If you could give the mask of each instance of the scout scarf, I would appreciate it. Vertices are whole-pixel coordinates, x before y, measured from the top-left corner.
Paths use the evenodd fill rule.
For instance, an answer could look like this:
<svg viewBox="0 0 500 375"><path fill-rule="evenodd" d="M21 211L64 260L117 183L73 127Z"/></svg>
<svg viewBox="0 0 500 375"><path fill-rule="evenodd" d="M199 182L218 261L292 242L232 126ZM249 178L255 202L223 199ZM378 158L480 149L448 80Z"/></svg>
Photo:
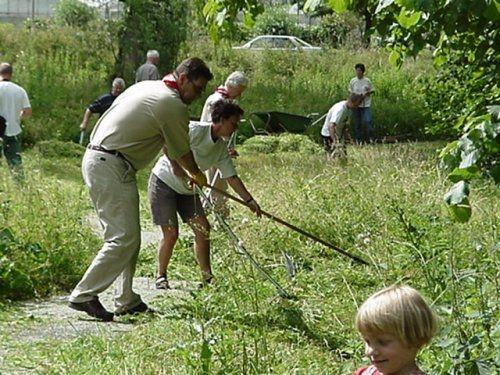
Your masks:
<svg viewBox="0 0 500 375"><path fill-rule="evenodd" d="M168 87L179 92L179 87L175 77L172 73L168 74L163 78L163 81L167 87Z"/></svg>
<svg viewBox="0 0 500 375"><path fill-rule="evenodd" d="M228 99L229 97L229 95L227 90L224 86L220 86L214 91L216 92L220 94L221 94L224 99Z"/></svg>

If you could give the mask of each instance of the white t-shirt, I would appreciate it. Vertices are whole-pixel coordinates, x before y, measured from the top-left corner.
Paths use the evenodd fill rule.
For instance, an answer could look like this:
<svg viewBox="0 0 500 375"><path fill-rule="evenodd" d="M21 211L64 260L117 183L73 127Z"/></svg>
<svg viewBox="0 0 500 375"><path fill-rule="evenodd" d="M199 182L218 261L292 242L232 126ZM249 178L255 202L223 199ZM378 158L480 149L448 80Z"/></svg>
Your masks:
<svg viewBox="0 0 500 375"><path fill-rule="evenodd" d="M205 122L210 122L212 121L211 114L213 109L213 105L218 101L227 98L220 93L220 92L216 91L207 98L204 105L201 116L200 121Z"/></svg>
<svg viewBox="0 0 500 375"><path fill-rule="evenodd" d="M347 119L348 109L346 100L339 102L332 106L328 112L327 116L326 116L324 124L321 131L321 136L329 137L330 135L329 127L330 123L334 123L338 125L343 121Z"/></svg>
<svg viewBox="0 0 500 375"><path fill-rule="evenodd" d="M31 108L27 93L23 88L16 84L9 81L0 81L0 115L4 117L7 125L5 133L6 136L15 136L21 133L20 118L21 111L24 109Z"/></svg>
<svg viewBox="0 0 500 375"><path fill-rule="evenodd" d="M201 122L190 122L189 127L189 132L190 146L196 162L201 170L205 171L212 167L217 167L220 171L223 179L237 175L236 171L231 158L228 153L227 144L220 138L214 143L211 134L211 123ZM158 178L179 194L190 195L194 193L189 187L187 179L178 177L174 173L169 159L163 155L158 160L152 171Z"/></svg>
<svg viewBox="0 0 500 375"><path fill-rule="evenodd" d="M371 82L368 78L364 77L360 79L356 77L351 79L348 88L348 92L356 94L365 94L374 90L373 86ZM360 107L370 107L371 103L371 95L366 96L359 106Z"/></svg>

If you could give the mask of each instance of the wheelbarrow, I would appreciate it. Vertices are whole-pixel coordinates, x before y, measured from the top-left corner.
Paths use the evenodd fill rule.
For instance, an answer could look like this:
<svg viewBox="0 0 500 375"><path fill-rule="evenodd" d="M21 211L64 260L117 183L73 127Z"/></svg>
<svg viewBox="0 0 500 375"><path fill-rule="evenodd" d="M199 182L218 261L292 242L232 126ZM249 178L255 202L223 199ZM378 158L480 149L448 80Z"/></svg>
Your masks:
<svg viewBox="0 0 500 375"><path fill-rule="evenodd" d="M248 116L248 120L255 134L268 135L274 133L281 133L285 132L296 133L304 133L309 126L313 125L323 118L324 116L317 120L313 121L313 117L319 115L315 113L306 116L274 111L267 112L253 112Z"/></svg>

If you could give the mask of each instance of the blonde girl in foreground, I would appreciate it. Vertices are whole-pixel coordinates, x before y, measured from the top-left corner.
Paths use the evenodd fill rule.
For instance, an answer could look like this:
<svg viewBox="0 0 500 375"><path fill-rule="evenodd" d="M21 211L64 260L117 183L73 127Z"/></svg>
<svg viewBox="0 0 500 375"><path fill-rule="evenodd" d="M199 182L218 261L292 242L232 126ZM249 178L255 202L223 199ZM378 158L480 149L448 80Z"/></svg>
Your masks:
<svg viewBox="0 0 500 375"><path fill-rule="evenodd" d="M363 367L357 370L354 375L425 375L418 367L415 360L416 356L420 349L429 342L436 332L437 325L435 316L421 295L414 289L408 286L398 286L394 285L377 292L364 302L357 313L356 326L365 343L365 352L371 362L371 366Z"/></svg>

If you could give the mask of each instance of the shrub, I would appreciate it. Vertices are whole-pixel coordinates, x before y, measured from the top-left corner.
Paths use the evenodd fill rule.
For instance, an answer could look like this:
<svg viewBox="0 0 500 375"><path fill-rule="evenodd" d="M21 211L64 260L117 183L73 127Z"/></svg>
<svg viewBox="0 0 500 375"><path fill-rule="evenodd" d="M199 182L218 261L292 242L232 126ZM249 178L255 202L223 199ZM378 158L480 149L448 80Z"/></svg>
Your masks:
<svg viewBox="0 0 500 375"><path fill-rule="evenodd" d="M39 152L41 156L46 157L52 158L67 157L71 157L82 158L85 151L85 148L78 144L73 142L67 142L55 140L50 140L48 141L42 141L37 143L35 148Z"/></svg>
<svg viewBox="0 0 500 375"><path fill-rule="evenodd" d="M297 35L301 29L297 25L296 18L289 14L282 8L270 8L257 17L253 29L255 35L269 34L270 35Z"/></svg>
<svg viewBox="0 0 500 375"><path fill-rule="evenodd" d="M54 18L57 24L65 26L77 27L82 28L87 26L91 22L96 20L98 16L96 11L91 7L80 1L76 0L60 0L55 9Z"/></svg>

